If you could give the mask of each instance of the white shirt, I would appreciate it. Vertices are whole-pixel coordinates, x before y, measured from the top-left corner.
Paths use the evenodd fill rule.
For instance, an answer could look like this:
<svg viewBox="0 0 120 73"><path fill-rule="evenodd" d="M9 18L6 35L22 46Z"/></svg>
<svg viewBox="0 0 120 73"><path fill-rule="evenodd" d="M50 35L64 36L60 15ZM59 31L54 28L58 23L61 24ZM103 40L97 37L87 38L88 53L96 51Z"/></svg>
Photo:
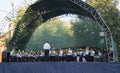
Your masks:
<svg viewBox="0 0 120 73"><path fill-rule="evenodd" d="M95 51L91 50L93 51L90 51L90 55L93 56L95 55Z"/></svg>
<svg viewBox="0 0 120 73"><path fill-rule="evenodd" d="M69 49L68 51L68 55L72 55L72 50Z"/></svg>
<svg viewBox="0 0 120 73"><path fill-rule="evenodd" d="M51 47L49 43L45 43L43 47L44 49L48 49L48 51Z"/></svg>
<svg viewBox="0 0 120 73"><path fill-rule="evenodd" d="M84 54L84 56L89 55L90 52L87 48Z"/></svg>
<svg viewBox="0 0 120 73"><path fill-rule="evenodd" d="M83 52L81 51L79 52L77 52L77 54L82 56Z"/></svg>
<svg viewBox="0 0 120 73"><path fill-rule="evenodd" d="M63 56L63 51L61 49L59 52L59 56Z"/></svg>
<svg viewBox="0 0 120 73"><path fill-rule="evenodd" d="M102 56L102 53L100 52L98 52L98 56Z"/></svg>
<svg viewBox="0 0 120 73"><path fill-rule="evenodd" d="M77 53L75 52L74 51L73 56L77 56Z"/></svg>

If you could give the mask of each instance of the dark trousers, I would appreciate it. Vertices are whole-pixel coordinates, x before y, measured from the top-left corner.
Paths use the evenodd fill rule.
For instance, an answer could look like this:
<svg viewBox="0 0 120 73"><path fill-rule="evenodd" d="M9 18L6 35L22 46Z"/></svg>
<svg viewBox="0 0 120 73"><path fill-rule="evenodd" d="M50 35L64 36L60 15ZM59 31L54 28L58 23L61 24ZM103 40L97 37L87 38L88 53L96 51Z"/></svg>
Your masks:
<svg viewBox="0 0 120 73"><path fill-rule="evenodd" d="M45 61L49 61L49 50L47 49L46 48L44 54L45 52Z"/></svg>

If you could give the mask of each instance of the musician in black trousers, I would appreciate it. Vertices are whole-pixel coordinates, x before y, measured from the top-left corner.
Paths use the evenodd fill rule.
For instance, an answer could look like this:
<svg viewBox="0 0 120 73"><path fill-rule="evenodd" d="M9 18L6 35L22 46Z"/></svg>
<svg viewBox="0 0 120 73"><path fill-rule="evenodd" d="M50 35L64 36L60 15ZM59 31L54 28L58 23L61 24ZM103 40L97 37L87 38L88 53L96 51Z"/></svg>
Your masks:
<svg viewBox="0 0 120 73"><path fill-rule="evenodd" d="M43 45L44 51L45 61L49 61L49 51L51 47L49 43L47 42Z"/></svg>

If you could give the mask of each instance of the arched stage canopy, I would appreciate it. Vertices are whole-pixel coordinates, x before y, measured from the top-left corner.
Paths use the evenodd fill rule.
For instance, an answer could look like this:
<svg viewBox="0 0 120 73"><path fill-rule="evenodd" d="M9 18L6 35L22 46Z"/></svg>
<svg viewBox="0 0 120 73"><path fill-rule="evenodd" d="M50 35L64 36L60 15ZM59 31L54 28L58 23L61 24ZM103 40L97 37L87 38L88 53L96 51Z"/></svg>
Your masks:
<svg viewBox="0 0 120 73"><path fill-rule="evenodd" d="M13 36L10 42L9 43L8 47L9 49L13 49L13 48L15 49L26 48L26 46L33 33L38 26L40 26L40 22L41 24L43 23L47 20L54 17L64 14L70 13L73 14L82 15L88 17L92 19L99 24L97 25L100 26L101 30L105 33L106 43L106 48L109 49L113 49L115 53L116 50L113 45L112 35L110 30L98 12L92 7L86 3L80 0L38 0L37 2L29 6L24 15L22 19L18 22ZM114 60L117 60L117 56L118 55L114 54Z"/></svg>

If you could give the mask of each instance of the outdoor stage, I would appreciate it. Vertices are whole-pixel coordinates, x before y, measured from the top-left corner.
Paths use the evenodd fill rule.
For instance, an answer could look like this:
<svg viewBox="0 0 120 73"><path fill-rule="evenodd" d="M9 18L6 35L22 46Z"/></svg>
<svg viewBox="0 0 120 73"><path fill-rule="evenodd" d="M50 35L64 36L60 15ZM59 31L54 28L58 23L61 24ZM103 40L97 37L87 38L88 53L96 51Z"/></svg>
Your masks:
<svg viewBox="0 0 120 73"><path fill-rule="evenodd" d="M73 62L19 62L11 63L13 62L9 62L7 63L1 63L0 66L0 73L120 73L120 63L105 63L93 62L89 63Z"/></svg>

